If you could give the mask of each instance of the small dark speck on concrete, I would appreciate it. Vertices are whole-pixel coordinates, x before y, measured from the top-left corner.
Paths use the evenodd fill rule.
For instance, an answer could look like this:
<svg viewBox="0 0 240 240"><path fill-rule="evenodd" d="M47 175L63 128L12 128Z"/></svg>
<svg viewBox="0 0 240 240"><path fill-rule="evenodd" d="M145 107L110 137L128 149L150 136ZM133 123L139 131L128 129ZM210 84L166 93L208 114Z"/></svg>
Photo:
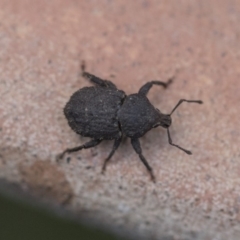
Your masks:
<svg viewBox="0 0 240 240"><path fill-rule="evenodd" d="M86 166L85 168L88 170L92 168L92 166Z"/></svg>
<svg viewBox="0 0 240 240"><path fill-rule="evenodd" d="M67 163L69 163L71 161L71 157L67 157L66 161L67 159Z"/></svg>
<svg viewBox="0 0 240 240"><path fill-rule="evenodd" d="M98 155L98 153L95 149L91 149L92 158L93 157L94 157Z"/></svg>
<svg viewBox="0 0 240 240"><path fill-rule="evenodd" d="M172 240L177 239L171 236L166 236L160 239L163 240Z"/></svg>
<svg viewBox="0 0 240 240"><path fill-rule="evenodd" d="M77 157L78 160L82 160L82 157L80 156Z"/></svg>
<svg viewBox="0 0 240 240"><path fill-rule="evenodd" d="M224 52L220 55L223 57L224 57L228 54L225 52Z"/></svg>

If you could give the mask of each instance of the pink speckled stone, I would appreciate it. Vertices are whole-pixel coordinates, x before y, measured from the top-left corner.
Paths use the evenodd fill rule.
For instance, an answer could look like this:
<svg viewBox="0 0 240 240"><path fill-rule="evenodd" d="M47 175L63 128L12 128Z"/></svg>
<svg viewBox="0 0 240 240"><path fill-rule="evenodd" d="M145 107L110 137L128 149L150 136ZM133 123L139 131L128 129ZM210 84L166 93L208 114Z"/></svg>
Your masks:
<svg viewBox="0 0 240 240"><path fill-rule="evenodd" d="M199 239L236 240L240 239L240 124L240 2L236 0L186 0L176 1L141 0L137 1L117 0L84 1L64 0L38 1L21 0L0 0L0 177L16 182L36 194L40 188L42 199L50 197L59 203L64 203L75 213L82 210L91 216L112 227L119 227L147 239L159 239L164 236L169 236L175 239ZM190 150L194 153L190 156L168 144L166 130L158 128L153 130L141 139L143 153L154 170L157 180L156 184L152 183L144 167L128 141L122 144L110 162L105 175L100 174L102 165L114 142L105 142L95 148L73 154L70 165L63 161L57 165L55 156L67 147L74 147L89 140L78 137L69 127L61 111L74 90L91 84L79 76L79 65L82 60L86 61L88 71L100 77L111 80L128 94L136 92L147 81L155 79L164 80L175 75L175 82L166 90L156 86L149 92L149 98L155 106L165 113L170 112L180 98L204 100L204 105L184 104L174 113L171 130L173 142ZM64 185L62 197L58 182Z"/></svg>

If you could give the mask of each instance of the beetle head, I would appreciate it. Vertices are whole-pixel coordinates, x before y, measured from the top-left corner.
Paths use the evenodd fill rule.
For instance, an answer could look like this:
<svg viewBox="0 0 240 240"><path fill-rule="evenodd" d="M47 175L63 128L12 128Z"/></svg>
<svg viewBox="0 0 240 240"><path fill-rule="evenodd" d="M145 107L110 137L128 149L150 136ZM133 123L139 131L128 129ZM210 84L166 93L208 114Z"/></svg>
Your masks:
<svg viewBox="0 0 240 240"><path fill-rule="evenodd" d="M155 128L159 126L161 126L165 128L169 128L170 127L172 122L171 115L169 114L165 114L161 113L159 109L156 109L158 113L157 119L157 123L153 126Z"/></svg>
<svg viewBox="0 0 240 240"><path fill-rule="evenodd" d="M168 114L161 114L160 117L160 122L159 126L161 126L165 128L169 128L172 122L171 116Z"/></svg>

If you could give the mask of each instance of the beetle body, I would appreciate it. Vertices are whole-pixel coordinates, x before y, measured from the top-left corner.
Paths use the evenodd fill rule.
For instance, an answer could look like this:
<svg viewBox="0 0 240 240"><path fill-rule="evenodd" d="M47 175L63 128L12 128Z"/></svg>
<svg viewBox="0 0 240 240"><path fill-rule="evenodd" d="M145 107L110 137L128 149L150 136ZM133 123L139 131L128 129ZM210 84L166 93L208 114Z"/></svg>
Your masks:
<svg viewBox="0 0 240 240"><path fill-rule="evenodd" d="M189 100L181 99L171 112L170 114L163 114L151 104L146 95L153 85L159 85L165 88L172 82L172 78L168 82L154 81L148 82L141 87L138 93L126 96L124 92L120 90L110 81L101 79L85 71L83 66L83 76L91 81L95 86L82 88L73 94L64 109L65 116L72 130L85 137L91 137L90 141L80 146L68 149L67 149L57 156L57 159L61 159L65 154L96 146L103 140L115 140L111 151L109 155L105 160L101 171L104 172L109 161L121 143L122 135L125 135L131 139L131 143L135 151L144 165L147 169L153 181L155 181L155 177L152 169L143 155L139 140L144 134L153 128L161 126L167 129L169 144L178 148L191 155L191 152L173 143L170 135L169 128L172 122L171 115L182 102L189 102L201 104L203 102L199 100Z"/></svg>

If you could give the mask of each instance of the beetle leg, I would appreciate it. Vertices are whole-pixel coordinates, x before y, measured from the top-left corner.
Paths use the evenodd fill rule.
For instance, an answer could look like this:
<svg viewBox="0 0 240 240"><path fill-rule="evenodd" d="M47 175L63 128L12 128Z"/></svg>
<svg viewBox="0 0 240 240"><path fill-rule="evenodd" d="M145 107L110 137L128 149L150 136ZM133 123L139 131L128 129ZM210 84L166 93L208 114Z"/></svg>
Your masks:
<svg viewBox="0 0 240 240"><path fill-rule="evenodd" d="M88 79L93 82L93 83L102 87L109 87L114 88L116 89L115 83L114 85L111 81L107 80L104 80L95 76L96 75L93 75L85 71L86 65L85 67L85 62L82 62L81 67L82 72L82 76L87 79Z"/></svg>
<svg viewBox="0 0 240 240"><path fill-rule="evenodd" d="M112 150L109 155L105 160L102 168L102 174L105 172L107 164L115 152L119 146L122 140L122 136L119 138L115 139L114 144Z"/></svg>
<svg viewBox="0 0 240 240"><path fill-rule="evenodd" d="M97 77L87 72L83 72L82 75L84 77L87 79L88 79L93 82L93 83L102 87L106 87L115 88L116 90L116 85L112 83L112 82L108 80L104 80Z"/></svg>
<svg viewBox="0 0 240 240"><path fill-rule="evenodd" d="M131 141L131 143L135 151L139 156L140 159L144 165L147 169L150 175L153 182L155 183L155 176L154 176L152 168L150 166L145 158L142 154L142 151L141 146L139 141L140 140L136 138L132 138Z"/></svg>
<svg viewBox="0 0 240 240"><path fill-rule="evenodd" d="M92 140L80 146L72 148L69 149L69 148L64 151L56 157L57 161L58 161L63 158L66 153L69 153L77 151L84 149L90 148L95 146L99 144L102 140L100 139L92 139Z"/></svg>
<svg viewBox="0 0 240 240"><path fill-rule="evenodd" d="M171 84L173 80L173 78L170 78L167 82L163 82L161 81L155 80L148 82L141 87L138 93L145 95L147 95L148 91L150 90L153 85L160 85L164 87L165 88L167 88L169 84Z"/></svg>

